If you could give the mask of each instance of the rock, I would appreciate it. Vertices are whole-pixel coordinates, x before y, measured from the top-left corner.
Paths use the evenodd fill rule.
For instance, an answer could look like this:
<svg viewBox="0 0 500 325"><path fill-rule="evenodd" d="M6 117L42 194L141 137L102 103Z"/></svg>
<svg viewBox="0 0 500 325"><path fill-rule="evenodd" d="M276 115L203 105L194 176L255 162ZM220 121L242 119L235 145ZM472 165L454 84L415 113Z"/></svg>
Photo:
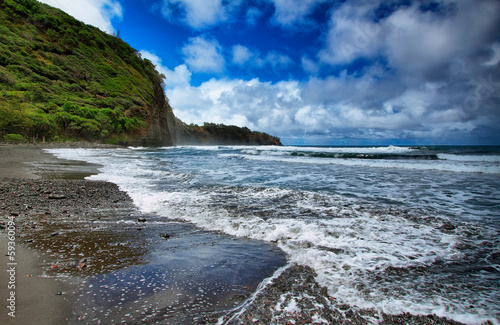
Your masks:
<svg viewBox="0 0 500 325"><path fill-rule="evenodd" d="M59 235L61 233L57 232L52 233L50 236L55 237Z"/></svg>
<svg viewBox="0 0 500 325"><path fill-rule="evenodd" d="M165 239L169 239L171 236L170 235L166 233L162 233L161 235L160 233L160 237L161 237Z"/></svg>
<svg viewBox="0 0 500 325"><path fill-rule="evenodd" d="M139 222L144 222L142 223L146 222L146 219L144 217L140 217L136 220Z"/></svg>
<svg viewBox="0 0 500 325"><path fill-rule="evenodd" d="M20 216L19 215L19 214L15 212L11 212L10 215L16 217Z"/></svg>

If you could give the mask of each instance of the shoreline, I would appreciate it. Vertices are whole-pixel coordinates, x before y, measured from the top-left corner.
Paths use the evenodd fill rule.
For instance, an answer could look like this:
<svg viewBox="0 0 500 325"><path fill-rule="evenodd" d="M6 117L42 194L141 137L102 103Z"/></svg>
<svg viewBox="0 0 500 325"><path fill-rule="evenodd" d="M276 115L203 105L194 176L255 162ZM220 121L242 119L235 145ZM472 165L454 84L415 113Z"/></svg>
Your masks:
<svg viewBox="0 0 500 325"><path fill-rule="evenodd" d="M34 315L47 320L47 324L91 324L103 317L105 322L140 322L148 324L204 323L213 324L220 320L225 324L251 324L286 323L306 324L322 320L327 323L348 324L369 324L368 319L379 321L383 324L445 324L456 325L461 323L435 316L389 315L372 310L361 310L337 302L315 280L315 272L308 267L287 264L284 253L271 244L235 238L220 233L206 232L186 223L165 220L154 216L144 215L134 207L129 197L113 183L82 180L86 176L97 173L99 165L61 160L41 150L47 148L61 147L82 148L78 145L28 145L0 145L0 191L2 199L0 203L0 226L6 227L6 220L12 213L16 214L17 240L15 249L24 266L19 265L17 276L19 292L18 315L14 321L3 312L0 316L0 324L28 324ZM0 280L0 297L5 308L6 283L4 275ZM0 243L6 248L5 230L0 230ZM303 298L297 301L289 292L300 292ZM287 306L293 306L301 312L287 312ZM5 267L7 256L0 260ZM138 222L139 218L145 218L147 222ZM268 284L262 287L263 280Z"/></svg>
<svg viewBox="0 0 500 325"><path fill-rule="evenodd" d="M47 320L47 324L91 324L98 320L117 323L124 322L157 323L167 324L204 322L211 323L245 300L265 278L271 276L276 269L286 264L285 254L274 245L257 241L234 238L223 234L204 231L189 224L165 220L156 216L141 214L132 203L131 199L114 184L107 182L82 180L86 176L97 173L98 165L61 160L41 150L52 146L24 145L0 145L0 154L7 159L0 159L0 235L4 246L9 217L15 216L17 263L16 284L16 318L7 317L7 272L0 277L2 308L0 324L29 324L33 316ZM43 298L44 303L33 303ZM2 260L5 269L7 261Z"/></svg>

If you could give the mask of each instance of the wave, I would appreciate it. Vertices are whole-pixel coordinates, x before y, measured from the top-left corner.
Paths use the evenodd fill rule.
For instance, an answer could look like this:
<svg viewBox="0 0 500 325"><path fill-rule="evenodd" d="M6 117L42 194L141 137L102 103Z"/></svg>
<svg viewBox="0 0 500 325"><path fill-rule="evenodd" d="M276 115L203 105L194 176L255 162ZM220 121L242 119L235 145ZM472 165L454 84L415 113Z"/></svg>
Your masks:
<svg viewBox="0 0 500 325"><path fill-rule="evenodd" d="M184 147L180 148L176 163L181 166L194 160L184 150L218 150L217 155L207 152L206 157L218 157L213 160L205 160L189 169L171 169L167 163L172 159L170 155L154 155L130 150L118 151L78 149L59 149L50 151L63 158L84 160L102 164L101 174L89 177L114 182L127 192L142 212L158 214L166 219L188 221L202 228L275 243L288 254L290 262L309 265L315 269L319 283L329 288L331 295L344 303L361 308L374 308L391 313L411 312L417 314L434 313L470 323L481 323L485 315L498 314L498 288L491 284L495 279L488 279L490 272L475 272L473 276L462 278L449 270L464 268L466 274L470 274L472 265L483 266L487 253L496 252L498 244L496 229L482 224L476 227L436 213L426 213L425 207L419 210L408 205L399 209L395 206L386 207L381 204L366 204L346 196L318 191L280 187L243 186L236 178L235 168L242 159L277 161L308 164L334 164L350 166L467 172L485 172L484 167L473 161L467 166L459 162L440 159L419 160L369 159L344 158L328 159L317 157L291 155L299 150L311 154L329 152L340 148L258 147ZM207 177L199 168L214 169L213 162L222 156L241 158L232 160L223 161L227 169L219 172L228 173L234 186L224 186L218 181L196 183L192 178L194 173L199 173L202 181ZM406 150L395 155L418 154L422 152L411 148L361 148L373 152L342 152L341 154L361 154L384 155L391 151ZM360 148L341 148L348 150L359 150ZM470 305L480 306L471 311ZM307 173L308 165L300 171ZM311 179L318 179L317 175L311 175Z"/></svg>
<svg viewBox="0 0 500 325"><path fill-rule="evenodd" d="M438 156L435 154L411 154L413 155L395 153L383 152L378 153L356 152L357 151L349 152L325 151L304 151L300 150L292 151L271 151L254 149L252 150L242 150L241 152L245 154L258 155L281 156L303 157L345 159L362 159L407 160L439 160Z"/></svg>
<svg viewBox="0 0 500 325"><path fill-rule="evenodd" d="M500 174L500 166L496 165L478 165L456 164L452 164L436 159L384 159L364 159L360 158L350 159L346 158L330 159L326 159L309 156L295 156L291 155L287 157L280 157L269 155L254 155L246 154L239 157L250 160L273 161L307 164L341 165L348 167L368 167L392 169L396 168L399 169L438 171L465 173L473 173ZM428 162L424 160L429 160Z"/></svg>
<svg viewBox="0 0 500 325"><path fill-rule="evenodd" d="M445 160L453 161L474 162L483 162L500 163L500 156L496 155L466 155L446 154L437 154L438 159Z"/></svg>

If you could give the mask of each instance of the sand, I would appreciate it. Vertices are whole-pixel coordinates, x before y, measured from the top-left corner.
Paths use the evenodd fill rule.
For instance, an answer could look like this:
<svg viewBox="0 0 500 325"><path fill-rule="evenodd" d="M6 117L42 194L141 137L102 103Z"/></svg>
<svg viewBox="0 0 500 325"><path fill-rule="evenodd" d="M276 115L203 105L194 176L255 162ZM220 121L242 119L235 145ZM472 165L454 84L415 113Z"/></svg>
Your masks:
<svg viewBox="0 0 500 325"><path fill-rule="evenodd" d="M67 295L76 290L79 283L79 279L56 279L43 277L43 265L46 264L43 253L35 251L19 243L19 238L16 238L15 252L16 256L16 275L15 292L16 302L15 317L7 315L11 310L7 309L7 297L10 298L9 279L5 274L10 267L8 257L6 255L8 244L6 233L0 233L0 264L5 270L0 278L0 292L1 302L0 324L66 324L71 312L74 297ZM55 147L53 144L44 146L29 144L12 145L8 144L0 144L0 178L27 179L41 179L43 172L36 166L67 164L41 149ZM97 165L93 165L93 172L97 172ZM60 146L66 147L71 145L64 144ZM85 172L82 177L86 176L89 172Z"/></svg>

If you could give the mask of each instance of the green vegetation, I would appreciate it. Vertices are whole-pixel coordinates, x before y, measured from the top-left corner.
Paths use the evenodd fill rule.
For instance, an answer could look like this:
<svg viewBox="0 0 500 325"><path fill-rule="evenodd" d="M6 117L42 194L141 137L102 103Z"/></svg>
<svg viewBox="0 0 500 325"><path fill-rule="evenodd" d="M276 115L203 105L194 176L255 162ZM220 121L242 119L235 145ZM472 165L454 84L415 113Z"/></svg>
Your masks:
<svg viewBox="0 0 500 325"><path fill-rule="evenodd" d="M200 126L193 124L188 125L184 124L182 129L183 133L178 141L182 143L191 144L195 143L208 144L214 144L231 145L235 144L244 145L281 145L280 139L265 133L252 131L246 127L240 127L229 125L210 123L204 123L204 125Z"/></svg>
<svg viewBox="0 0 500 325"><path fill-rule="evenodd" d="M0 0L0 135L6 142L14 134L30 141L64 141L80 139L110 142L126 142L131 138L139 137L146 132L154 97L154 82L164 79L155 69L151 62L140 57L139 53L117 37L109 35L92 26L86 25L59 10L33 0Z"/></svg>
<svg viewBox="0 0 500 325"><path fill-rule="evenodd" d="M27 140L22 135L18 134L8 134L4 136L4 141L8 143L20 143L27 142Z"/></svg>

